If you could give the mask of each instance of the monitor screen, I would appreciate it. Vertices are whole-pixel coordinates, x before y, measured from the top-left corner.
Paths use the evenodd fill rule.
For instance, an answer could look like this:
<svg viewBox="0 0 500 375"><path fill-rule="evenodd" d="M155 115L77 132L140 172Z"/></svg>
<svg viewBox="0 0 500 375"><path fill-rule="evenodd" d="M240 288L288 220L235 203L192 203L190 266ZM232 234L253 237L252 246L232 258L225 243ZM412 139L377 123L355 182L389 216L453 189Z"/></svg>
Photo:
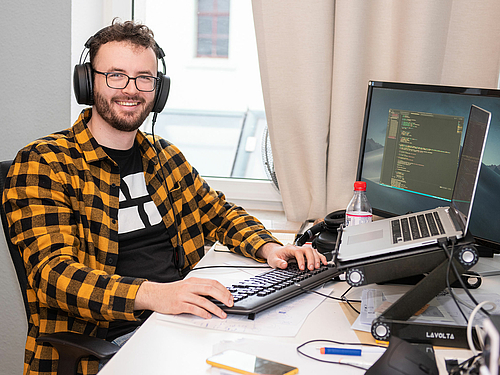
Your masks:
<svg viewBox="0 0 500 375"><path fill-rule="evenodd" d="M500 199L498 195L500 188L500 90L384 82L369 82L357 175L357 179L367 183L367 195L375 215L387 217L443 206L449 206L456 176L458 163L471 105L475 105L493 113L471 215L469 229L478 243L496 251L500 251Z"/></svg>

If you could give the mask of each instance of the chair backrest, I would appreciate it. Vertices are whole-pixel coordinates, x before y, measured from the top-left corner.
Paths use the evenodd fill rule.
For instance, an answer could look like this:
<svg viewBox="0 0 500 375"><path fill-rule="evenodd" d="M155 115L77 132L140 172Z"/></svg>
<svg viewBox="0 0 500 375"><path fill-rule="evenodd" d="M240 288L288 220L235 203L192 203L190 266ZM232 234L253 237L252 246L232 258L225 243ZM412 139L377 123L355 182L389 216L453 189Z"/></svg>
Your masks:
<svg viewBox="0 0 500 375"><path fill-rule="evenodd" d="M19 249L11 241L8 225L4 209L2 204L0 204L0 213L1 219L6 241L15 269L21 290L28 321L29 321L30 312L26 294L27 284L27 279L24 264ZM0 203L1 203L8 170L12 164L12 160L0 162Z"/></svg>

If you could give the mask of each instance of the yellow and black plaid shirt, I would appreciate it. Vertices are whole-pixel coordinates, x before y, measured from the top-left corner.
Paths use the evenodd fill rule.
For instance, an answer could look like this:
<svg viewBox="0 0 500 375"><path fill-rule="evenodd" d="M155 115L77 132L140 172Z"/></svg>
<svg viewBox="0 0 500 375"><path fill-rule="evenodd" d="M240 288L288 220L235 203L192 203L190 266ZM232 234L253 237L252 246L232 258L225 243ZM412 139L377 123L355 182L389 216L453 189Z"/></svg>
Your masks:
<svg viewBox="0 0 500 375"><path fill-rule="evenodd" d="M49 345L38 344L35 340L39 335L56 332L75 332L105 338L110 320L135 320L137 316L133 309L135 296L143 280L114 274L118 255L118 217L120 176L118 167L97 143L86 125L91 115L91 109L84 110L73 127L38 140L28 145L19 152L8 174L3 200L13 243L19 247L24 260L28 281L27 295L31 312L25 354L25 374L57 373L57 352ZM152 138L138 131L136 139L141 150L146 185L168 229L173 230L174 211L178 216L178 228L185 254L185 271L193 267L203 257L205 240L218 241L237 253L254 258L256 250L266 242L278 242L257 219L247 214L243 209L225 201L224 195L211 189L186 160L176 147L163 140L156 142L160 150L160 164L152 145ZM82 360L81 371L85 374L96 374L98 367L98 360ZM175 210L170 205L167 190L172 194ZM177 236L172 236L172 246L177 246ZM164 185L160 168L165 176L167 189Z"/></svg>

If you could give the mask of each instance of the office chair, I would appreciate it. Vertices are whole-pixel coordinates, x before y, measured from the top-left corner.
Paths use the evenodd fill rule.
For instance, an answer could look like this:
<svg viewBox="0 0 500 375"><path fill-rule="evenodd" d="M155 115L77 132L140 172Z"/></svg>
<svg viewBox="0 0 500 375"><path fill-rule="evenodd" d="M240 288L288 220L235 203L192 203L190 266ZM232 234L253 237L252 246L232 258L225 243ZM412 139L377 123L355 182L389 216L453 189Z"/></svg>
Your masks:
<svg viewBox="0 0 500 375"><path fill-rule="evenodd" d="M119 347L105 340L86 335L69 332L60 332L43 336L37 337L37 342L49 343L58 351L59 357L58 369L57 373L62 375L71 374L76 374L79 362L82 357L92 355L100 359L109 359L118 351ZM0 204L0 214L5 237L21 289L27 318L29 322L30 312L26 293L27 285L27 278L22 258L19 250L11 241L5 212L2 204ZM0 161L0 203L1 203L5 184L8 171L13 161Z"/></svg>

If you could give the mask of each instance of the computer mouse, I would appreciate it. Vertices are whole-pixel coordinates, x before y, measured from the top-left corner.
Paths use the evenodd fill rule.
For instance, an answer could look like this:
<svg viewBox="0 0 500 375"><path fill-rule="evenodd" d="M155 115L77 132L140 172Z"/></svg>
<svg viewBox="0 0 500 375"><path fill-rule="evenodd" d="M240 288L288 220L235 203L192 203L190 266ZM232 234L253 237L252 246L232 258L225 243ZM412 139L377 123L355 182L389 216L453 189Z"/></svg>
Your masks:
<svg viewBox="0 0 500 375"><path fill-rule="evenodd" d="M391 337L389 341L389 347L381 357L366 371L365 375L438 375L438 370L432 346L424 344L412 344L396 337Z"/></svg>

